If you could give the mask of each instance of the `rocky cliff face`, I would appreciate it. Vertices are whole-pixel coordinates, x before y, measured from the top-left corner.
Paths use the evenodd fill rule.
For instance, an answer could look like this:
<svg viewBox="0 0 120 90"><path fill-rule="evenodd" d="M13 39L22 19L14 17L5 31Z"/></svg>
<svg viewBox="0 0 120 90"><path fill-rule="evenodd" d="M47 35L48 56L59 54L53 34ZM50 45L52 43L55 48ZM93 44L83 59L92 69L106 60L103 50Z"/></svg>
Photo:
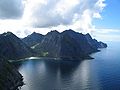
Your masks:
<svg viewBox="0 0 120 90"><path fill-rule="evenodd" d="M62 58L75 59L83 59L90 58L89 54L91 54L91 53L99 51L98 49L99 47L104 48L106 44L105 44L101 42L97 42L93 39L92 39L90 35L84 35L80 33L75 32L72 30L67 30L65 31L61 33L60 33L57 31L52 31L50 32L46 35L44 37L41 42L42 43L40 43L36 45L35 45L33 49L37 52L38 52L38 55L48 57Z"/></svg>
<svg viewBox="0 0 120 90"><path fill-rule="evenodd" d="M100 48L106 48L107 46L108 45L100 41L95 40L97 39L91 39L93 38L89 35L91 34L86 34L85 36L89 44L93 47L97 49Z"/></svg>
<svg viewBox="0 0 120 90"><path fill-rule="evenodd" d="M31 47L39 43L40 43L44 36L44 35L34 32L32 34L22 39L22 41L28 45L30 47Z"/></svg>
<svg viewBox="0 0 120 90"><path fill-rule="evenodd" d="M8 61L1 59L0 60L0 90L16 90L21 86L23 85L23 79L20 73L16 70L14 66L11 65Z"/></svg>
<svg viewBox="0 0 120 90"><path fill-rule="evenodd" d="M48 35L45 35L41 42L42 43L40 43L36 45L35 45L33 49L41 56L50 57L60 57L61 43L61 36L59 32L57 31L52 31L48 33L46 34Z"/></svg>
<svg viewBox="0 0 120 90"><path fill-rule="evenodd" d="M61 45L62 49L61 47L61 53L60 51L61 57L65 58L64 57L66 58L67 57L65 56L70 57L73 59L81 59L90 58L89 55L90 53L95 52L98 50L90 46L88 42L87 41L87 40L83 34L74 32L75 31L69 30L67 30L63 32L62 31L61 35L62 33L61 38L62 36L61 41Z"/></svg>
<svg viewBox="0 0 120 90"><path fill-rule="evenodd" d="M33 54L31 53L32 51L26 44L21 41L21 39L20 39L12 33L10 32L6 32L8 33L4 33L0 35L0 55L4 57L4 58L8 60L9 59L19 59L31 56Z"/></svg>
<svg viewBox="0 0 120 90"><path fill-rule="evenodd" d="M6 59L19 59L32 56L41 56L46 57L61 58L78 59L83 59L90 58L89 54L99 51L98 48L103 48L107 47L107 44L103 43L104 42L99 42L95 39L91 39L93 38L88 34L84 35L81 33L74 32L74 31L70 29L71 30L67 30L61 33L55 30L56 31L52 31L43 36L43 35L36 33L35 32L30 35L22 40L20 39L12 33L10 32L4 33L0 35L0 56L2 56Z"/></svg>

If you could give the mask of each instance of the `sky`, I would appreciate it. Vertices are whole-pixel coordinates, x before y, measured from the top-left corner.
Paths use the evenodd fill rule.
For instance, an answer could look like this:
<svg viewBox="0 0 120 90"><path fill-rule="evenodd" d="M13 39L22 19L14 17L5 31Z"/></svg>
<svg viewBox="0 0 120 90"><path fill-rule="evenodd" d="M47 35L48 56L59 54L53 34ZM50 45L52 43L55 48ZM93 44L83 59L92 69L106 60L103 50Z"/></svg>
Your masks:
<svg viewBox="0 0 120 90"><path fill-rule="evenodd" d="M120 17L119 19L120 13L120 4L119 6L120 0L0 0L0 33L10 31L17 35L17 36L22 38L30 34L35 31L36 32L43 34L45 34L48 32L52 30L57 30L60 32L61 32L67 29L72 29L78 32L87 33L89 33L94 37L100 40L109 40L111 41L116 40L120 40L120 27L119 22L120 24Z"/></svg>
<svg viewBox="0 0 120 90"><path fill-rule="evenodd" d="M120 15L120 10L119 12L120 8L120 4L119 6L120 2L120 0L106 0L105 4L106 2L106 6L101 14L102 17L104 17L100 20L94 20L94 24L95 24L97 28L107 28L116 29L120 29L120 23L119 25L120 21L120 17L119 19Z"/></svg>

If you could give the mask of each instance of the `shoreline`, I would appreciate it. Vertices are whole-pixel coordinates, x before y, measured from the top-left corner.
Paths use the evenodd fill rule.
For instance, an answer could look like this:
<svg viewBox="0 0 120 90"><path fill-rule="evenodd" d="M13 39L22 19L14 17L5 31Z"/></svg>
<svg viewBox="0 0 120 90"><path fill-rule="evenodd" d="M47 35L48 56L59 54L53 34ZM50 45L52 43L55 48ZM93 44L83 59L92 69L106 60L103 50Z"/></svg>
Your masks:
<svg viewBox="0 0 120 90"><path fill-rule="evenodd" d="M34 60L45 59L51 59L58 60L62 60L60 58L56 58L46 57L30 57L26 58L17 60L7 60L10 62L17 62L22 61L33 60L36 59Z"/></svg>
<svg viewBox="0 0 120 90"><path fill-rule="evenodd" d="M67 61L77 61L90 60L94 59L94 58L90 56L91 57L82 58L84 59L80 58L73 58L75 59L71 58L62 58L48 57L30 57L22 59L16 60L7 60L12 63L13 62L18 62L30 60L40 60L44 59L45 60L49 60L62 61L62 60Z"/></svg>

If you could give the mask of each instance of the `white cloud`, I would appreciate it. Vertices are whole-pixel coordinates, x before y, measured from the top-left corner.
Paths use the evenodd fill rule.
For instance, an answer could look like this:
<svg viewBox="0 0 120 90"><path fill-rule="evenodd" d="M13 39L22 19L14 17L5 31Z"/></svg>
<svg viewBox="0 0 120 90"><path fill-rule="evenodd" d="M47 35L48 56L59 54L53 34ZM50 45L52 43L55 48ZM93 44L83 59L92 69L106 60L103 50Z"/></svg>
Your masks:
<svg viewBox="0 0 120 90"><path fill-rule="evenodd" d="M93 17L94 18L101 18L101 16L100 14L103 9L104 8L106 4L104 4L104 0L42 0L44 1L38 0L34 0L34 3L32 0L28 0L26 3L25 14L24 12L23 20L26 21L25 24L28 25L35 27L42 28L55 27L59 27L59 25L68 26L70 26L72 28L78 28L82 30L84 30L90 32L89 29L95 27L92 24Z"/></svg>
<svg viewBox="0 0 120 90"><path fill-rule="evenodd" d="M20 13L23 9L23 16L21 19L17 20L15 19L14 21L12 17L10 17L8 21L7 17L6 20L0 20L0 33L4 32L5 31L11 31L20 36L20 37L24 37L22 36L27 35L32 32L35 31L39 32L44 34L53 29L56 29L61 32L62 31L70 28L75 30L76 31L86 33L90 33L95 26L92 23L93 19L96 18L102 18L100 14L105 6L106 4L103 2L106 0L12 0L12 1L16 1L11 5L16 6L22 6L19 8L13 7L16 8ZM15 2L17 1L19 2ZM1 10L1 6L0 8ZM23 8L24 6L24 10ZM22 9L20 9L21 7ZM3 11L5 11L4 9ZM8 0L5 0L6 1ZM26 33L27 32L29 33Z"/></svg>
<svg viewBox="0 0 120 90"><path fill-rule="evenodd" d="M104 2L106 1L104 0L0 0L0 33L6 32L9 31L13 32L15 34L20 37L24 37L30 34L35 31L36 32L40 33L45 34L51 30L57 30L60 32L65 31L63 30L68 29L70 28L78 32L87 33L91 33L93 37L97 38L98 40L107 41L119 41L120 39L120 30L108 29L96 29L96 28L92 23L93 19L95 18L102 19L101 13L106 5Z"/></svg>
<svg viewBox="0 0 120 90"><path fill-rule="evenodd" d="M92 36L98 40L107 41L120 41L120 29L96 29L92 30L93 32L92 31Z"/></svg>
<svg viewBox="0 0 120 90"><path fill-rule="evenodd" d="M95 18L102 19L101 15L99 14L101 13L94 13L93 16Z"/></svg>

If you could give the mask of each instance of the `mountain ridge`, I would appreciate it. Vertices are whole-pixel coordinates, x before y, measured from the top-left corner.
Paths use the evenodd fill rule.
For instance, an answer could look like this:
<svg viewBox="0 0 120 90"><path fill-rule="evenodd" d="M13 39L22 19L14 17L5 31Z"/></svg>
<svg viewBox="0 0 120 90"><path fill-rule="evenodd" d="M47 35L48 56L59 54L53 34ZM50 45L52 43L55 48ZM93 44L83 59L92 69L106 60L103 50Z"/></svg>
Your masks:
<svg viewBox="0 0 120 90"><path fill-rule="evenodd" d="M95 39L91 39L93 38L89 35L91 34L84 34L76 32L70 29L71 30L67 30L60 33L57 31L56 30L49 32L45 35L43 35L36 33L35 32L27 37L26 37L27 39L23 41L23 38L22 40L15 35L11 32L0 34L0 74L0 90L16 90L24 84L22 75L18 72L14 66L8 61L6 61L12 59L14 60L23 59L27 57L31 57L33 56L37 57L38 56L40 57L51 58L55 60L68 60L68 61L72 60L76 61L76 60L93 59L90 55L92 53L100 51L97 49L100 48L106 48L107 46L108 45L100 41L99 42ZM29 39L30 37L30 40L26 40ZM30 43L31 45L27 44ZM33 41L36 40L35 42Z"/></svg>
<svg viewBox="0 0 120 90"><path fill-rule="evenodd" d="M34 32L26 37L22 39L19 38L11 32L7 32L7 33L0 34L0 42L1 46L0 47L1 51L0 52L0 56L2 56L6 58L8 60L13 59L20 59L28 57L33 57L31 56L38 57L45 57L56 58L65 59L63 58L72 59L81 59L79 60L86 59L91 59L90 54L99 51L98 49L101 48L106 48L107 46L108 45L100 41L99 42L95 39L91 39L93 38L89 35L91 34L84 34L76 32L71 29L70 29L62 32L61 33L56 30L49 32L45 35L44 35ZM30 44L32 45L29 45Z"/></svg>
<svg viewBox="0 0 120 90"><path fill-rule="evenodd" d="M88 58L92 58L88 55L95 52L98 52L99 51L98 48L106 48L107 46L108 45L102 42L98 42L96 39L92 39L92 38L89 33L85 35L81 33L76 32L71 29L68 30L66 30L62 32L61 33L56 30L49 32L45 35L44 36L40 43L39 43L34 46L33 45L33 49L37 52L38 56L46 57L61 58L63 59L64 58L72 59L77 58L85 59Z"/></svg>
<svg viewBox="0 0 120 90"><path fill-rule="evenodd" d="M32 49L29 47L23 42L22 42L20 38L19 38L11 32L7 32L7 33L0 34L0 56L1 56L8 60L9 59L19 59L31 56L32 54Z"/></svg>
<svg viewBox="0 0 120 90"><path fill-rule="evenodd" d="M39 33L33 32L32 34L27 36L28 37L23 38L22 41L30 47L34 46L35 44L40 43L42 39L42 38L45 36Z"/></svg>

